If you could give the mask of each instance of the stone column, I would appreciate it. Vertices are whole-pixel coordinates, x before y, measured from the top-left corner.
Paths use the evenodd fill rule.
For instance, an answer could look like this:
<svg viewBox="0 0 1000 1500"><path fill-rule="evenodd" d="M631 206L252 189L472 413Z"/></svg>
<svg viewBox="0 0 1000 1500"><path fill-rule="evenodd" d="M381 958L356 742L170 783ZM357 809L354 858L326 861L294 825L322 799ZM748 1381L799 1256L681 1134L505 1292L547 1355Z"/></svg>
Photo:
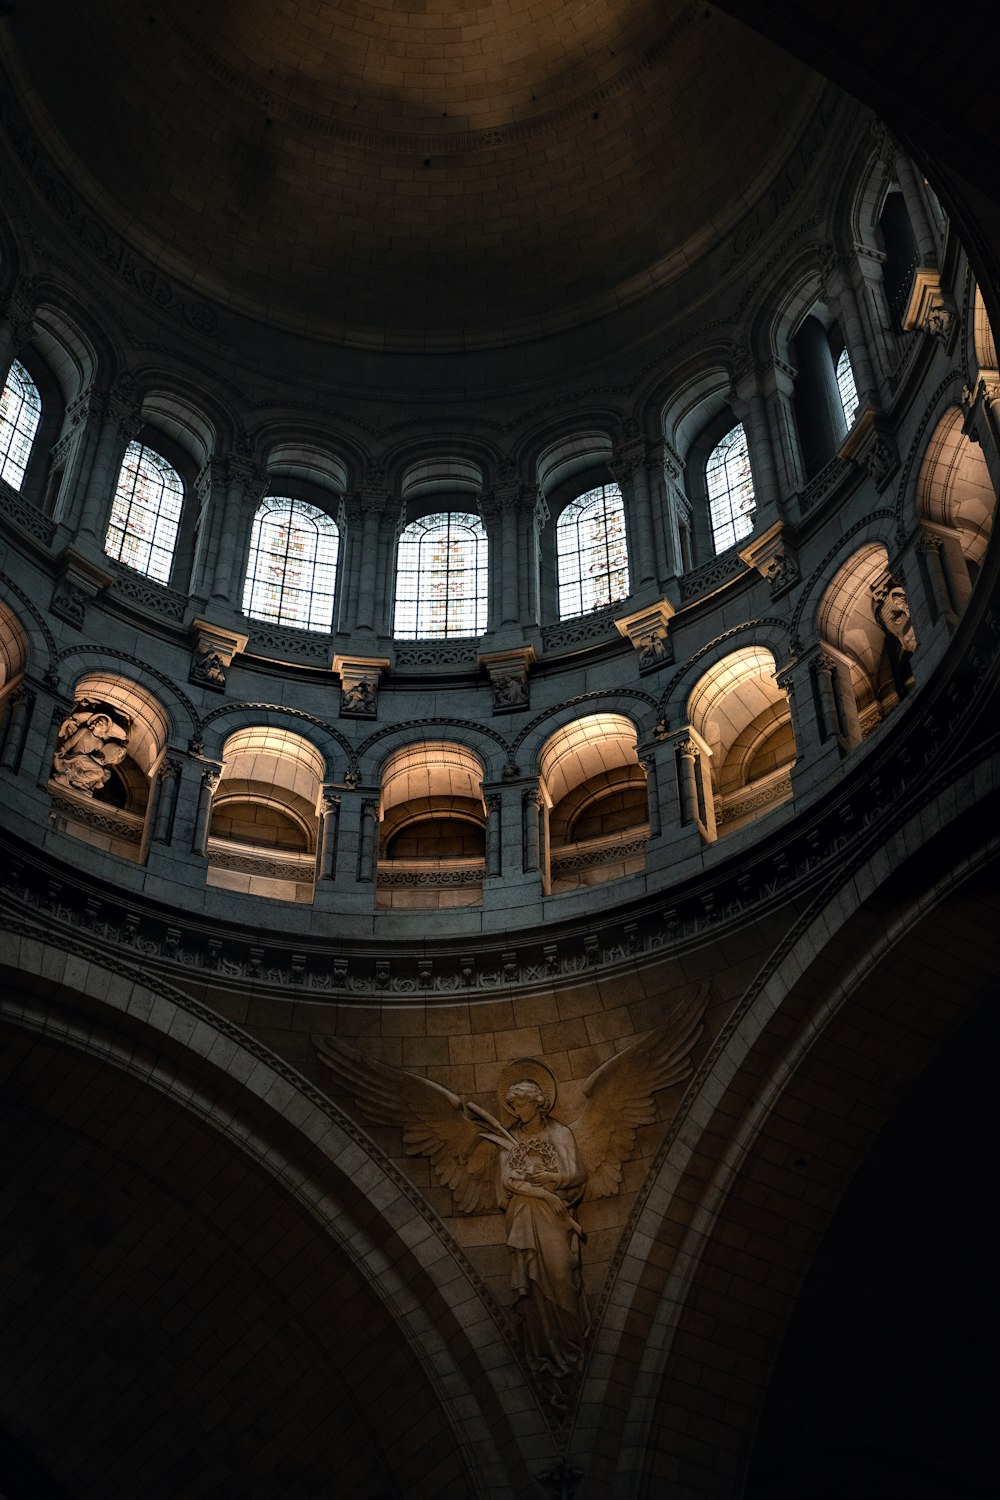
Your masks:
<svg viewBox="0 0 1000 1500"><path fill-rule="evenodd" d="M320 820L316 879L327 881L334 880L336 876L338 844L339 821L342 803L341 795L330 787L324 786L320 793L319 808L319 816Z"/></svg>
<svg viewBox="0 0 1000 1500"><path fill-rule="evenodd" d="M214 764L204 768L201 773L197 808L192 839L192 852L203 857L207 856L207 846L209 835L213 798L221 778L221 766Z"/></svg>
<svg viewBox="0 0 1000 1500"><path fill-rule="evenodd" d="M33 312L35 293L31 283L22 279L16 282L0 315L0 392L5 387L12 364L19 356L30 340L34 331Z"/></svg>
<svg viewBox="0 0 1000 1500"><path fill-rule="evenodd" d="M502 876L502 799L499 793L492 793L485 797L486 818L485 841L485 876L490 879Z"/></svg>
<svg viewBox="0 0 1000 1500"><path fill-rule="evenodd" d="M156 774L156 803L152 839L154 843L169 845L172 837L181 767L177 760L168 756L162 762Z"/></svg>
<svg viewBox="0 0 1000 1500"><path fill-rule="evenodd" d="M523 823L523 868L525 873L542 872L542 854L541 815L544 808L544 797L537 785L524 791L522 795Z"/></svg>
<svg viewBox="0 0 1000 1500"><path fill-rule="evenodd" d="M651 498L656 496L658 489L662 494L662 502L654 511L664 579L681 576L694 566L694 554L692 533L692 509L682 485L684 464L673 448L664 439L654 450L655 473L650 473L650 488Z"/></svg>
<svg viewBox="0 0 1000 1500"><path fill-rule="evenodd" d="M817 784L841 758L841 747L831 726L826 722L817 679L816 660L822 649L820 642L815 643L776 673L776 682L788 699L796 750L796 760L791 772L793 794ZM836 723L836 708L827 706Z"/></svg>
<svg viewBox="0 0 1000 1500"><path fill-rule="evenodd" d="M937 526L924 524L921 528L921 535L916 548L934 616L942 621L953 631L972 591L966 559L957 533L949 526Z"/></svg>
<svg viewBox="0 0 1000 1500"><path fill-rule="evenodd" d="M759 373L759 393L763 400L764 421L760 425L768 436L773 457L779 504L801 491L805 484L805 475L794 410L794 385L796 370L776 359ZM756 416L755 423L761 418Z"/></svg>
<svg viewBox="0 0 1000 1500"><path fill-rule="evenodd" d="M248 443L243 443L240 451L231 455L226 462L225 481L225 499L214 560L210 604L213 609L241 611L250 530L256 510L267 488L267 476L254 462L250 456Z"/></svg>
<svg viewBox="0 0 1000 1500"><path fill-rule="evenodd" d="M108 515L126 449L139 431L142 421L141 410L134 398L134 383L131 377L123 377L106 395L101 412L101 424L85 493L79 530L81 539L103 549L106 537Z"/></svg>
<svg viewBox="0 0 1000 1500"><path fill-rule="evenodd" d="M197 478L195 486L199 506L194 548L191 589L192 595L204 599L209 598L214 580L215 565L220 553L220 537L227 496L226 465L222 460L211 458L204 464Z"/></svg>
<svg viewBox="0 0 1000 1500"><path fill-rule="evenodd" d="M781 497L776 466L775 449L764 390L762 372L755 366L745 363L734 382L729 401L733 414L744 424L754 485L755 528L769 525L781 515Z"/></svg>
<svg viewBox="0 0 1000 1500"><path fill-rule="evenodd" d="M861 410L867 405L879 405L878 385L856 293L850 276L850 262L836 256L830 263L826 300L831 309L838 318L850 361Z"/></svg>
<svg viewBox="0 0 1000 1500"><path fill-rule="evenodd" d="M10 690L0 703L0 743L2 747L0 754L0 766L15 773L19 768L35 699L29 687L22 681Z"/></svg>
<svg viewBox="0 0 1000 1500"><path fill-rule="evenodd" d="M900 341L894 330L893 317L886 295L883 274L886 255L871 247L856 243L854 247L855 257L855 281L856 291L860 285L859 306L866 314L869 333L869 345L879 378L887 381L894 371L899 357Z"/></svg>
<svg viewBox="0 0 1000 1500"><path fill-rule="evenodd" d="M378 818L380 798L375 796L366 796L361 803L356 877L359 883L374 883L376 874Z"/></svg>
<svg viewBox="0 0 1000 1500"><path fill-rule="evenodd" d="M616 448L609 467L612 475L622 491L625 507L631 592L652 591L658 586L657 557L652 518L646 443L635 419L628 419L624 425L624 436Z"/></svg>
<svg viewBox="0 0 1000 1500"><path fill-rule="evenodd" d="M922 186L910 158L898 151L895 158L895 171L917 246L921 267L936 267L938 263L938 240L928 214Z"/></svg>
<svg viewBox="0 0 1000 1500"><path fill-rule="evenodd" d="M374 633L375 627L376 587L378 571L378 556L380 524L387 497L381 493L365 493L361 495L362 519L362 532L356 616L355 622L358 629Z"/></svg>

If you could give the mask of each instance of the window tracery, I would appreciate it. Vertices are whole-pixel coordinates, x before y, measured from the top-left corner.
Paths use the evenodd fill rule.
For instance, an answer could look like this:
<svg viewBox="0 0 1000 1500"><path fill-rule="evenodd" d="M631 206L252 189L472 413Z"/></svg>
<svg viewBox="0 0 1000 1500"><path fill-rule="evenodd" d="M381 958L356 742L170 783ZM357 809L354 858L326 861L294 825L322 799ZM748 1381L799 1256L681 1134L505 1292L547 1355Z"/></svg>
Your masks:
<svg viewBox="0 0 1000 1500"><path fill-rule="evenodd" d="M628 596L630 586L623 498L618 484L601 484L572 500L562 510L556 528L556 541L559 617L565 619L589 613L616 603Z"/></svg>
<svg viewBox="0 0 1000 1500"><path fill-rule="evenodd" d="M141 443L133 441L128 444L120 472L105 541L105 554L137 571L162 583L169 583L180 522L184 491L180 475L158 452Z"/></svg>
<svg viewBox="0 0 1000 1500"><path fill-rule="evenodd" d="M711 452L706 467L706 484L714 549L717 556L753 532L755 501L747 438L743 424L739 423L726 434Z"/></svg>
<svg viewBox="0 0 1000 1500"><path fill-rule="evenodd" d="M288 496L266 496L258 508L253 525L242 607L245 614L253 618L306 630L329 630L333 623L340 532L334 520L319 507Z"/></svg>
<svg viewBox="0 0 1000 1500"><path fill-rule="evenodd" d="M488 600L488 541L483 523L474 515L460 511L429 514L408 524L398 540L394 632L397 639L418 639L479 636L486 631Z"/></svg>
<svg viewBox="0 0 1000 1500"><path fill-rule="evenodd" d="M12 364L0 400L0 478L17 490L21 489L41 415L42 406L38 389L25 367L16 359Z"/></svg>

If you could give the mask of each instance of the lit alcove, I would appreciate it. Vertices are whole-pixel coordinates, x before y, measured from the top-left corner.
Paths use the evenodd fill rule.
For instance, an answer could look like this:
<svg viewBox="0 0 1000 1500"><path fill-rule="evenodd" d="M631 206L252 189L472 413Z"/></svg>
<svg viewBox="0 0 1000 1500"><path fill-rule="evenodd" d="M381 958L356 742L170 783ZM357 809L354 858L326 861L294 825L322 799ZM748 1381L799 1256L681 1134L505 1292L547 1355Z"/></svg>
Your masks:
<svg viewBox="0 0 1000 1500"><path fill-rule="evenodd" d="M720 835L736 830L792 796L790 769L797 755L788 699L775 680L775 660L766 648L754 645L738 649L719 660L700 678L689 698L688 720L710 752L711 782L715 800L715 827Z"/></svg>
<svg viewBox="0 0 1000 1500"><path fill-rule="evenodd" d="M922 463L917 486L918 514L931 527L925 531L925 542L932 546L941 565L930 570L930 552L923 552L929 572L929 591L938 613L958 614L964 606L981 565L991 531L996 498L982 449L963 432L963 412L956 406L946 412L935 429Z"/></svg>
<svg viewBox="0 0 1000 1500"><path fill-rule="evenodd" d="M209 866L206 884L232 891L280 900L310 903L313 897L319 819L317 809L324 773L323 756L309 741L289 731L269 726L255 726L237 731L227 740L223 752L224 767L213 800L207 847Z"/></svg>
<svg viewBox="0 0 1000 1500"><path fill-rule="evenodd" d="M51 824L59 831L120 857L138 861L145 859L153 779L164 754L168 737L168 720L160 703L140 684L115 674L99 672L84 676L76 684L72 709L58 728L49 782L52 805Z"/></svg>
<svg viewBox="0 0 1000 1500"><path fill-rule="evenodd" d="M902 649L880 626L875 613L881 581L887 577L888 555L884 545L869 542L852 554L836 572L822 598L818 615L818 633L824 645L833 649L824 655L824 668L829 671L843 748L848 749L872 732L901 697L900 669L908 673Z"/></svg>
<svg viewBox="0 0 1000 1500"><path fill-rule="evenodd" d="M391 755L383 767L376 894L376 906L381 909L434 909L472 906L481 904L485 869L485 835L486 813L482 789L483 769L478 757L466 747L452 742L427 742L399 749Z"/></svg>
<svg viewBox="0 0 1000 1500"><path fill-rule="evenodd" d="M594 885L643 871L645 864L645 844L650 832L646 775L637 758L635 726L626 717L608 712L582 717L556 732L544 745L540 759L540 779L548 812L549 884L552 894Z"/></svg>

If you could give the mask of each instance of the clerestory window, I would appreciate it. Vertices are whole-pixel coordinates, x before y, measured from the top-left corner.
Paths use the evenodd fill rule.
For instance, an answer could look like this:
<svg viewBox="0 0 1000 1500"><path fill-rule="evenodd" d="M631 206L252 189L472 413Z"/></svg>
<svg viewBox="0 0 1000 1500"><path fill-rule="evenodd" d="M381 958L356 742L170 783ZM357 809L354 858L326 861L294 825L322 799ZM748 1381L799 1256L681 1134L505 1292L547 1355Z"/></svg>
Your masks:
<svg viewBox="0 0 1000 1500"><path fill-rule="evenodd" d="M837 384L846 424L848 429L852 426L859 406L859 400L852 367L846 347L838 358L835 371Z"/></svg>
<svg viewBox="0 0 1000 1500"><path fill-rule="evenodd" d="M162 583L169 583L184 498L184 489L180 474L158 453L144 444L134 441L129 443L119 476L105 543L106 554L135 570Z"/></svg>
<svg viewBox="0 0 1000 1500"><path fill-rule="evenodd" d="M400 536L397 549L394 633L398 638L411 639L478 636L486 631L488 602L488 541L483 524L476 515L460 512L430 514L408 524Z"/></svg>
<svg viewBox="0 0 1000 1500"><path fill-rule="evenodd" d="M15 489L21 489L41 415L42 408L38 389L23 365L16 360L12 363L0 402L0 477Z"/></svg>
<svg viewBox="0 0 1000 1500"><path fill-rule="evenodd" d="M705 474L714 552L718 555L752 533L755 507L754 488L745 429L741 423L730 430L713 449L707 462Z"/></svg>
<svg viewBox="0 0 1000 1500"><path fill-rule="evenodd" d="M621 491L616 483L599 485L569 502L561 512L556 527L556 542L559 618L566 619L607 607L627 597L630 587L624 507Z"/></svg>
<svg viewBox="0 0 1000 1500"><path fill-rule="evenodd" d="M260 504L253 524L242 611L254 619L317 631L329 630L333 623L340 532L334 520L321 508L292 497L267 496Z"/></svg>

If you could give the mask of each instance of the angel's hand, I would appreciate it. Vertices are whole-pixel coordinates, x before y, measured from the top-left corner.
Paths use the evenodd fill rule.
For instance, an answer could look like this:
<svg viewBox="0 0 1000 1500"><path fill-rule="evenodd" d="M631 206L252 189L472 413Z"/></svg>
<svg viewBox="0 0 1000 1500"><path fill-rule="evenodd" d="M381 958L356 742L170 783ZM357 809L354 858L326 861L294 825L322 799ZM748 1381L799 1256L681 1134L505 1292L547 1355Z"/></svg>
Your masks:
<svg viewBox="0 0 1000 1500"><path fill-rule="evenodd" d="M553 1188L558 1187L562 1185L562 1174L551 1171L539 1171L532 1174L529 1179L533 1184Z"/></svg>

